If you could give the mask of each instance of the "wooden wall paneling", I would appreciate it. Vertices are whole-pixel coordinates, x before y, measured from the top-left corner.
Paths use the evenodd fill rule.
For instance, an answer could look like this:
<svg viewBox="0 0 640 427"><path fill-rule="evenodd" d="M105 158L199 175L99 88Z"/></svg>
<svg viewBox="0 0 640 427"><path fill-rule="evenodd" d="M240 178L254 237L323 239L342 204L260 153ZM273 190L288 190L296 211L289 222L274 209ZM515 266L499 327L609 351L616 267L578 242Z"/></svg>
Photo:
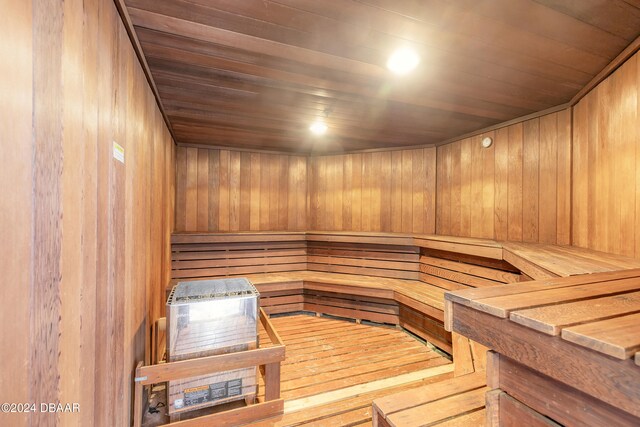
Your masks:
<svg viewBox="0 0 640 427"><path fill-rule="evenodd" d="M135 361L145 359L147 350L147 327L159 310L154 289L166 286L157 282L169 277L166 258L173 219L174 159L172 142L113 2L106 0L85 4L74 0L62 3L54 2L3 4L1 52L14 58L1 68L6 78L1 86L7 108L0 130L15 148L0 155L5 166L0 173L8 187L2 203L2 235L12 252L3 257L2 266L7 282L1 291L5 305L0 312L4 329L2 333L2 402L79 402L81 413L51 414L0 414L0 425L130 425L131 378ZM113 141L125 148L125 164L113 158Z"/></svg>
<svg viewBox="0 0 640 427"><path fill-rule="evenodd" d="M635 209L636 213L635 220L634 256L639 258L640 254L640 197L635 196ZM636 75L635 79L636 91L635 95L637 107L635 117L635 121L636 123L640 122L640 55L636 54L635 57L635 63ZM636 167L635 174L636 193L640 188L640 150L636 145L635 156L635 163ZM633 140L637 144L638 139L640 139L640 132L636 126L631 126L626 129L630 133L629 138ZM633 123L633 114L630 110L630 123ZM632 100L634 96L630 89L628 95ZM629 101L629 109L632 109L633 102ZM632 85L633 79L630 75L629 79L630 83L628 84ZM635 66L629 62L634 60L634 57L628 61L632 67ZM636 363L638 363L638 357L636 354Z"/></svg>
<svg viewBox="0 0 640 427"><path fill-rule="evenodd" d="M392 184L391 179L392 157L392 153L388 151L380 152L380 172L379 176L380 188L380 231L391 232L391 206ZM419 209L424 209L421 205Z"/></svg>
<svg viewBox="0 0 640 427"><path fill-rule="evenodd" d="M466 144L467 140L463 140L460 144L453 144L451 147L451 166L454 171L460 171L460 173L453 174L449 184L451 188L450 195L450 201L451 211L456 213L451 216L451 226L450 224L451 233L455 235L460 235L469 224L470 220L466 210L463 212L462 208L463 204L470 208L468 198L471 194L465 190L470 190L470 173L469 169L461 170L460 166L463 161L462 159L464 148L470 148L470 145ZM466 152L465 155L471 154Z"/></svg>
<svg viewBox="0 0 640 427"><path fill-rule="evenodd" d="M436 232L436 164L437 160L436 147L423 149L425 159L426 175L426 191L424 196L425 222L425 233L432 234Z"/></svg>
<svg viewBox="0 0 640 427"><path fill-rule="evenodd" d="M186 181L185 228L191 230L197 229L198 223L198 205L197 201L198 189L198 148L186 148Z"/></svg>
<svg viewBox="0 0 640 427"><path fill-rule="evenodd" d="M571 217L573 225L572 236L575 245L592 249L635 257L639 256L638 213L640 206L636 193L638 186L638 101L640 83L638 64L640 54L636 53L611 75L592 90L574 107L573 122L574 147L572 152L573 170L573 206Z"/></svg>
<svg viewBox="0 0 640 427"><path fill-rule="evenodd" d="M557 222L557 188L558 144L557 137L558 131L557 114L540 117L540 141L539 145L540 149L539 153L540 165L539 178L540 188L544 190L539 193L539 236L540 243L555 243L557 232L556 228Z"/></svg>
<svg viewBox="0 0 640 427"><path fill-rule="evenodd" d="M273 155L269 155L269 186L268 190L269 198L269 227L272 231L277 228L278 220L278 204L279 200L278 196L279 188L279 183L278 164L279 156Z"/></svg>
<svg viewBox="0 0 640 427"><path fill-rule="evenodd" d="M426 185L426 179L425 164L422 149L411 150L412 158L412 176L413 174L412 187L413 198L412 203L412 227L411 231L414 233L423 233L425 228L424 201Z"/></svg>
<svg viewBox="0 0 640 427"><path fill-rule="evenodd" d="M23 367L30 358L30 341L27 337L30 329L31 274L33 270L31 242L33 238L32 218L24 212L33 212L34 202L32 195L34 166L32 162L35 147L32 137L32 113L34 58L31 54L16 55L16 51L30 53L34 50L34 33L32 27L34 18L32 1L16 2L1 0L0 5L3 11L0 17L0 54L11 59L0 62L0 72L4 78L0 82L0 88L4 101L2 108L3 118L0 122L0 132L4 144L11 144L12 148L0 150L0 160L4 166L0 169L0 187L4 196L0 199L0 233L4 242L0 246L0 264L5 282L0 288L0 296L3 302L0 318L2 329L0 336L0 356L3 362L0 372L3 386L0 390L0 399L4 402L28 402L31 398L31 372ZM23 426L29 425L28 416L0 413L0 424Z"/></svg>
<svg viewBox="0 0 640 427"><path fill-rule="evenodd" d="M110 143L113 139L112 119L113 111L112 105L113 101L114 82L112 78L105 78L98 87L98 99L103 100L99 105L98 120L97 193L105 195L97 198L99 214L97 220L98 224L97 237L98 245L97 249L96 310L100 315L96 317L95 344L97 351L95 357L95 389L103 391L102 399L95 399L95 391L92 397L94 402L93 424L98 425L110 414L113 409L115 399L112 392L113 382L111 376L113 372L110 362L114 346L109 321L112 317L110 302L114 295L109 282L110 234L110 211L113 207L109 195L111 190L110 177L112 150ZM99 43L98 65L99 69L113 70L115 64L114 54L115 50L112 26L115 22L115 11L103 1L99 9L100 22L98 39ZM186 195L186 175L181 180ZM184 154L186 166L186 150Z"/></svg>
<svg viewBox="0 0 640 427"><path fill-rule="evenodd" d="M344 201L343 198L344 166L344 156L333 156L333 168L334 168L331 197L333 198L333 225L334 230L343 230L343 205Z"/></svg>
<svg viewBox="0 0 640 427"><path fill-rule="evenodd" d="M508 192L508 240L515 241L522 241L522 147L523 127L522 122L509 127L509 149Z"/></svg>
<svg viewBox="0 0 640 427"><path fill-rule="evenodd" d="M572 147L574 143L572 139L571 119L572 109L565 109L557 113L557 184L557 205L556 244L561 245L571 245L571 205L572 183L571 179L572 167Z"/></svg>
<svg viewBox="0 0 640 427"><path fill-rule="evenodd" d="M523 233L522 240L525 242L538 242L539 234L539 216L544 215L539 210L539 204L540 168L541 170L540 157L541 152L540 145L540 120L537 118L523 123L523 188L522 199L523 209L522 213L523 217ZM541 211L548 209L543 204Z"/></svg>
<svg viewBox="0 0 640 427"><path fill-rule="evenodd" d="M202 149L197 149L197 164L196 168L197 180L196 196L197 214L197 229L208 229L209 213L209 193L207 190L209 179L209 155L208 150Z"/></svg>
<svg viewBox="0 0 640 427"><path fill-rule="evenodd" d="M251 197L251 153L247 152L242 152L240 155L240 176L239 178L240 182L239 219L238 230L251 230L251 206L252 202ZM291 212L289 212L289 217L291 217Z"/></svg>
<svg viewBox="0 0 640 427"><path fill-rule="evenodd" d="M495 159L494 166L495 176L494 180L495 190L495 199L494 206L495 212L494 217L495 231L495 239L503 241L508 239L508 170L509 166L508 149L509 145L508 128L502 128L495 131L496 138L494 142L495 148Z"/></svg>
<svg viewBox="0 0 640 427"><path fill-rule="evenodd" d="M208 170L208 192L207 199L209 204L208 208L208 230L219 230L220 206L220 150L209 150ZM187 228L177 228L177 230L187 230Z"/></svg>
<svg viewBox="0 0 640 427"><path fill-rule="evenodd" d="M261 156L259 153L250 153L251 171L251 183L250 198L251 202L250 207L250 231L257 231L261 230L260 217L261 210L260 205L261 201L260 194L260 190L261 186L260 183L262 175L260 168L261 164L260 160ZM211 181L211 189L215 191L216 187L216 183ZM220 152L218 150L211 150L212 154Z"/></svg>
<svg viewBox="0 0 640 427"><path fill-rule="evenodd" d="M390 200L391 216L391 226L390 231L395 232L402 232L402 176L401 163L402 151L393 151L391 154L391 196Z"/></svg>
<svg viewBox="0 0 640 427"><path fill-rule="evenodd" d="M288 212L289 194L294 192L294 188L289 188L289 174L290 169L289 160L289 156L280 156L278 159L278 205L277 228L279 230L288 230ZM239 228L235 228L237 231Z"/></svg>
<svg viewBox="0 0 640 427"><path fill-rule="evenodd" d="M181 230L186 230L186 203L187 191L186 186L187 156L186 158L187 148L183 147L176 147L176 167L175 171L176 177L176 192L175 196L176 202L175 225L176 229Z"/></svg>
<svg viewBox="0 0 640 427"><path fill-rule="evenodd" d="M80 333L81 346L79 351L78 376L82 379L78 393L78 402L83 409L77 425L93 425L96 403L94 398L96 387L96 374L97 349L101 348L96 339L98 313L97 306L98 286L103 283L97 278L98 266L98 236L99 216L99 197L82 197L82 277L80 295L82 295L82 302L78 313L81 320ZM103 83L99 78L99 60L100 56L98 47L102 45L100 37L100 7L84 7L83 46L83 62L81 66L83 70L83 125L82 146L84 157L81 161L84 165L82 194L98 194L98 179L100 168L95 162L99 157L98 137L99 133L99 111L101 100L95 95L100 92L97 88ZM90 87L92 96L86 94Z"/></svg>
<svg viewBox="0 0 640 427"><path fill-rule="evenodd" d="M62 8L49 8L46 2L37 2L33 10L33 26L42 30L33 34L33 100L33 139L34 143L33 168L33 233L34 243L32 281L29 304L31 308L30 327L28 332L30 352L29 363L29 400L36 402L54 402L60 399L60 355L61 278L62 202L61 198L62 150L62 105L56 101L64 96L60 83L62 79L61 60L63 49L63 34L64 14ZM32 423L46 423L47 414L32 414Z"/></svg>
<svg viewBox="0 0 640 427"><path fill-rule="evenodd" d="M343 224L343 228L346 230L353 230L352 206L353 204L353 170L354 162L352 154L344 156L343 186L341 190L343 194L342 218ZM389 204L389 209L392 209Z"/></svg>
<svg viewBox="0 0 640 427"><path fill-rule="evenodd" d="M483 200L482 209L482 221L481 236L487 238L494 238L495 234L494 214L495 204L495 144L490 147L482 150L483 156L483 183L482 196ZM495 140L495 132L490 132L481 136L488 136Z"/></svg>
<svg viewBox="0 0 640 427"><path fill-rule="evenodd" d="M219 171L219 189L218 220L218 231L229 231L230 217L230 152L227 150L220 150ZM197 228L190 228L189 231L196 231L199 229ZM268 215L266 220L268 224Z"/></svg>
<svg viewBox="0 0 640 427"><path fill-rule="evenodd" d="M571 150L570 131L568 127L569 109L560 112L518 123L484 134L478 134L437 148L437 234L518 241L555 243L561 235L564 243L568 240L571 185L570 179L571 163L569 158ZM481 140L486 136L494 138L493 146L485 149L481 147ZM544 220L543 233L540 235L540 222ZM544 130L540 130L540 120L544 120ZM541 146L547 151L541 157ZM540 182L544 174L544 182Z"/></svg>
<svg viewBox="0 0 640 427"><path fill-rule="evenodd" d="M572 211L571 215L572 229L572 233L571 240L574 245L582 247L589 247L588 241L589 231L589 222L588 218L589 212L588 206L589 190L589 150L588 133L584 126L573 126L572 146L573 144L572 156ZM573 121L577 123L586 123L588 115L588 100L584 100L576 105L573 109Z"/></svg>
<svg viewBox="0 0 640 427"><path fill-rule="evenodd" d="M352 195L352 227L353 231L362 231L362 221L363 199L363 191L362 187L363 181L363 154L352 154L353 164Z"/></svg>
<svg viewBox="0 0 640 427"><path fill-rule="evenodd" d="M381 188L383 184L381 178L381 159L382 153L378 152L374 152L371 156L370 184L371 186L371 203L370 208L371 214L370 230L374 231L381 230Z"/></svg>
<svg viewBox="0 0 640 427"><path fill-rule="evenodd" d="M56 157L65 157L60 159L60 166L65 170L62 174L60 185L60 217L61 246L60 287L59 291L60 305L60 318L55 320L59 325L60 337L50 337L59 340L59 350L57 364L59 368L59 401L71 401L77 396L75 384L80 374L81 352L76 350L81 348L82 338L80 319L76 316L65 316L61 314L72 312L81 306L81 297L77 290L82 288L83 258L82 254L83 244L82 237L83 225L82 195L84 191L84 156L82 139L83 116L74 110L62 107L59 125L63 124L60 152L56 153ZM62 81L60 96L72 105L83 106L83 93L73 83L82 81L82 55L77 53L83 51L82 43L83 33L82 23L83 19L82 7L77 2L66 2L62 11L64 19L61 40L65 41L62 45L60 69ZM62 414L60 420L71 425L79 425L78 417ZM77 167L66 168L64 162ZM46 415L41 415L40 421L45 421ZM65 333L65 331L76 331L79 333ZM68 209L73 206L79 207L75 209ZM42 271L43 276L49 272Z"/></svg>
<svg viewBox="0 0 640 427"><path fill-rule="evenodd" d="M619 244L614 245L616 253L631 256L635 256L635 238L629 238L636 235L635 222L636 208L635 204L636 190L633 185L636 174L636 155L638 139L637 128L639 122L637 118L638 110L638 93L640 85L637 76L637 60L633 59L612 75L613 90L612 98L621 100L611 113L613 119L611 136L612 148L618 153L624 153L615 166L614 194L618 196L614 203L620 210L620 218L619 229L614 232L618 235ZM633 122L637 125L630 127Z"/></svg>
<svg viewBox="0 0 640 427"><path fill-rule="evenodd" d="M406 150L402 152L402 165L401 169L402 173L402 225L401 229L403 233L410 233L412 230L413 220L412 216L413 198L413 181L412 158L411 151Z"/></svg>
<svg viewBox="0 0 640 427"><path fill-rule="evenodd" d="M240 198L241 184L240 180L241 166L241 153L237 151L231 151L229 154L229 223L228 227L229 231L238 231L240 228Z"/></svg>
<svg viewBox="0 0 640 427"><path fill-rule="evenodd" d="M362 157L362 205L361 209L362 223L362 227L360 231L372 231L372 217L371 219L372 211L372 188L373 184L372 163L372 153L364 153ZM406 198L404 185L403 188L403 203L405 202ZM405 181L404 176L405 172L403 168L403 185ZM327 230L331 230L331 225L325 229Z"/></svg>

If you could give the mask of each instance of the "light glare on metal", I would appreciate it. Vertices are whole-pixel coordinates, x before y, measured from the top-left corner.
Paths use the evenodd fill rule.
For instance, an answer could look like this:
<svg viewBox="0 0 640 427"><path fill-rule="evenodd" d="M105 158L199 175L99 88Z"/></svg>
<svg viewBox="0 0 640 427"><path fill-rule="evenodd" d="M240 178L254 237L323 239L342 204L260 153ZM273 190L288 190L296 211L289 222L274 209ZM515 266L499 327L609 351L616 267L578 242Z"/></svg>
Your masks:
<svg viewBox="0 0 640 427"><path fill-rule="evenodd" d="M397 75L404 75L416 68L420 61L418 54L410 48L402 48L395 51L389 58L387 62L387 68Z"/></svg>
<svg viewBox="0 0 640 427"><path fill-rule="evenodd" d="M310 127L311 132L316 135L322 135L327 132L328 127L324 122L320 121L315 121Z"/></svg>

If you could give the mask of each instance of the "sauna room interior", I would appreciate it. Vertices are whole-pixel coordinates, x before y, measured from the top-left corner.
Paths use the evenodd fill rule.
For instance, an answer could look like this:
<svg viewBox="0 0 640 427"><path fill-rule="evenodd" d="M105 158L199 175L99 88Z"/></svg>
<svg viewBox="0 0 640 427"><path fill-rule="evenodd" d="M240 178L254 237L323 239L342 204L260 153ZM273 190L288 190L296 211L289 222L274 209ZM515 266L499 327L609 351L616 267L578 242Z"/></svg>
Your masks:
<svg viewBox="0 0 640 427"><path fill-rule="evenodd" d="M0 0L0 137L0 264L4 279L0 291L0 426L380 426L640 426L640 1L625 0Z"/></svg>

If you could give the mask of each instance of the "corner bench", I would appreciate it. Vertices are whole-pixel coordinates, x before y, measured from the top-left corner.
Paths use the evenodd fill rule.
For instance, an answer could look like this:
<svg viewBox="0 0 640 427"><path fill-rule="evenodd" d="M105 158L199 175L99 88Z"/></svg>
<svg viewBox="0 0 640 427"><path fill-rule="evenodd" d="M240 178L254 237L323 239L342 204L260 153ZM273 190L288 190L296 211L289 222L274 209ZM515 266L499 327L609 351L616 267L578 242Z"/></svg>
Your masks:
<svg viewBox="0 0 640 427"><path fill-rule="evenodd" d="M244 276L250 278L262 293L261 303L267 313L272 314L304 310L351 318L399 325L451 353L451 334L444 329L444 295L446 291L491 287L528 280L601 271L640 267L640 262L628 258L576 248L545 245L499 242L482 239L427 235L412 235L388 233L309 232L214 233L176 233L172 235L172 280L168 289L178 280L194 280L219 277Z"/></svg>

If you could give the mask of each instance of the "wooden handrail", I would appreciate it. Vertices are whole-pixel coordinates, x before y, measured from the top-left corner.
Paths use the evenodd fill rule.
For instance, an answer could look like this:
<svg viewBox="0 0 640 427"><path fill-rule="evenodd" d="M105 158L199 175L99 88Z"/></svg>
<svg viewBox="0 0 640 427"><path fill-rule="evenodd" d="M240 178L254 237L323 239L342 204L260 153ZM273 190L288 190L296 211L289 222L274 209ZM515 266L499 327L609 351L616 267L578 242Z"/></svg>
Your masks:
<svg viewBox="0 0 640 427"><path fill-rule="evenodd" d="M228 412L230 419L254 420L282 413L284 404L280 396L280 377L281 363L285 358L285 345L262 308L259 312L260 321L275 346L270 347L179 361L146 366L140 361L135 369L134 388L134 427L138 427L142 424L143 404L142 400L143 392L143 386L158 383L227 371L237 369L258 366L264 366L265 378L265 402L263 403L220 413L213 416L199 417L193 420L196 424L188 423L183 425L202 425L197 422L200 418L203 423L219 425ZM258 409L253 416L250 412L254 406Z"/></svg>
<svg viewBox="0 0 640 427"><path fill-rule="evenodd" d="M258 349L192 359L174 362L169 362L155 365L143 366L136 370L136 381L143 385L147 385L162 382L210 374L249 367L265 365L283 361L285 357L285 348L281 344L270 348Z"/></svg>

